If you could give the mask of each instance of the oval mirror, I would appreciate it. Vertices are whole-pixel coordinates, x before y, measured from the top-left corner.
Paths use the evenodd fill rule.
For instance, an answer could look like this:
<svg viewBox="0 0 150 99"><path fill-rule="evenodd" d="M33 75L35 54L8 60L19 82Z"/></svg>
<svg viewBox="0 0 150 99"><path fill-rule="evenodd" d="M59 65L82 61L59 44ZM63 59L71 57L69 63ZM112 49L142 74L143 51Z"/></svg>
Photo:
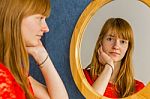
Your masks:
<svg viewBox="0 0 150 99"><path fill-rule="evenodd" d="M97 39L102 26L106 20L107 19L111 17L119 17L124 19L128 21L132 27L135 37L135 45L133 57L133 63L135 67L134 66L135 74L135 78L140 79L147 86L142 89L142 90L135 94L126 98L131 98L135 99L136 98L140 99L144 97L146 98L150 97L149 92L150 94L150 86L149 77L146 75L150 75L148 71L150 69L149 65L150 65L149 59L150 51L149 53L150 47L147 43L150 42L149 38L150 36L149 32L150 20L149 15L150 17L150 2L147 0L139 0L141 1L133 0L117 0L113 1L109 0L93 0L87 7L82 14L79 19L74 30L71 42L70 51L70 61L72 74L76 84L79 89L83 95L87 98L93 99L106 98L97 93L90 85L87 81L83 72L83 69L87 67L91 61L92 56Z"/></svg>

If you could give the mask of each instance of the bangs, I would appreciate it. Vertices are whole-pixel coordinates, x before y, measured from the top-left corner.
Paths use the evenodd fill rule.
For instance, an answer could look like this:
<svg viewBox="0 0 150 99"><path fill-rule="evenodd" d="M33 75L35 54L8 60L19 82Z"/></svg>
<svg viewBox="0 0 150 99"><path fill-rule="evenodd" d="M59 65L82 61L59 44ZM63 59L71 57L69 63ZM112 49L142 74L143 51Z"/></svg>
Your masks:
<svg viewBox="0 0 150 99"><path fill-rule="evenodd" d="M132 38L132 32L131 34L132 30L130 27L130 26L123 24L112 24L112 26L110 26L109 30L109 34L113 35L114 36L122 39L129 40Z"/></svg>
<svg viewBox="0 0 150 99"><path fill-rule="evenodd" d="M47 17L49 17L50 13L50 4L49 0L36 0L37 2L38 3L34 4L34 9L35 11L33 12L41 14ZM40 1L41 1L41 2L40 3Z"/></svg>
<svg viewBox="0 0 150 99"><path fill-rule="evenodd" d="M44 16L49 17L50 14L50 1L49 0L31 0L31 2L30 2L30 0L29 1L30 3L29 3L30 5L28 5L28 9L26 15L28 16L28 15L33 15L33 14L40 14ZM32 1L33 1L33 2ZM32 3L31 2L32 2Z"/></svg>

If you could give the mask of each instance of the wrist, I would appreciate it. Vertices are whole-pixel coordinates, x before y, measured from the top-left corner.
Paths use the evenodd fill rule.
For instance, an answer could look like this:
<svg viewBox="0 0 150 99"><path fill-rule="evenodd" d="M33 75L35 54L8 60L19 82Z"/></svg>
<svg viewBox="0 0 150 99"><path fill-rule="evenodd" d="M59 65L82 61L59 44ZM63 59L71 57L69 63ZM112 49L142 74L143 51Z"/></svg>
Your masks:
<svg viewBox="0 0 150 99"><path fill-rule="evenodd" d="M114 69L114 65L109 64L111 63L106 63L105 66L109 67L111 70L113 74Z"/></svg>
<svg viewBox="0 0 150 99"><path fill-rule="evenodd" d="M44 66L44 65L48 59L49 57L49 55L47 55L45 59L39 64L38 63L39 68L43 68Z"/></svg>
<svg viewBox="0 0 150 99"><path fill-rule="evenodd" d="M35 60L37 63L38 64L42 64L45 59L49 56L47 52L41 51L39 52L37 54L37 52L32 55Z"/></svg>

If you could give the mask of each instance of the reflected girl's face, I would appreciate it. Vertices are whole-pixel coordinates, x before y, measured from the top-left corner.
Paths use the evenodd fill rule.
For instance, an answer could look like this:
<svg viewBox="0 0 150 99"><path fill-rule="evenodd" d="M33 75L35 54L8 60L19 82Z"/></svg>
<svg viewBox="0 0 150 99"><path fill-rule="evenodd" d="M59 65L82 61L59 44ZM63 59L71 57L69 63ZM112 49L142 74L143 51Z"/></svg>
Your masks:
<svg viewBox="0 0 150 99"><path fill-rule="evenodd" d="M49 29L45 20L46 17L40 14L34 14L36 15L32 15L24 18L22 22L21 29L23 37L23 38L25 41L25 45L28 46L36 46L38 45L40 40L44 33L49 31Z"/></svg>
<svg viewBox="0 0 150 99"><path fill-rule="evenodd" d="M104 52L108 54L113 60L113 61L118 62L116 61L121 61L125 55L126 52L128 48L128 42L130 41L120 38L119 38L115 35L114 35L111 33L107 33L104 37L102 41L102 44Z"/></svg>

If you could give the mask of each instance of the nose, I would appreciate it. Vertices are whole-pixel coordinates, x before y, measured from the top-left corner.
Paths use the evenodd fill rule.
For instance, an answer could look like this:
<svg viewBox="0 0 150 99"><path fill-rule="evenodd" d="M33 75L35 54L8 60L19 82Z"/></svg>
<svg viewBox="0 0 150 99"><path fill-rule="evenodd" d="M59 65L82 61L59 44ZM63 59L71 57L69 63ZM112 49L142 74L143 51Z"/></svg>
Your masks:
<svg viewBox="0 0 150 99"><path fill-rule="evenodd" d="M49 29L47 24L45 20L44 20L41 27L43 32L45 33L50 31L49 30Z"/></svg>
<svg viewBox="0 0 150 99"><path fill-rule="evenodd" d="M114 49L119 49L120 43L118 39L116 39L113 46Z"/></svg>

